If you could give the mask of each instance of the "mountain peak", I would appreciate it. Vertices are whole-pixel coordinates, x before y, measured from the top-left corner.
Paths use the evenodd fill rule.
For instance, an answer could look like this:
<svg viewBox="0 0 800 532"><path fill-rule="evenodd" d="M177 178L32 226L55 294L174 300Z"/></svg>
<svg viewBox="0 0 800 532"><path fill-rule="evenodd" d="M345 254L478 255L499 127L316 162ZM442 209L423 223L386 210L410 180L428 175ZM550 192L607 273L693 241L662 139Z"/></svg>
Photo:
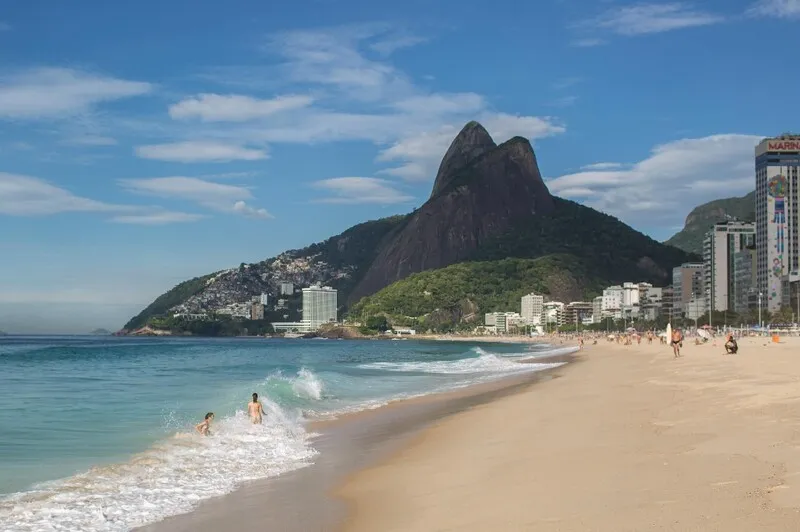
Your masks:
<svg viewBox="0 0 800 532"><path fill-rule="evenodd" d="M453 179L458 172L482 155L496 147L495 143L486 129L476 121L469 121L462 129L452 142L440 165L433 188L431 198L443 190Z"/></svg>

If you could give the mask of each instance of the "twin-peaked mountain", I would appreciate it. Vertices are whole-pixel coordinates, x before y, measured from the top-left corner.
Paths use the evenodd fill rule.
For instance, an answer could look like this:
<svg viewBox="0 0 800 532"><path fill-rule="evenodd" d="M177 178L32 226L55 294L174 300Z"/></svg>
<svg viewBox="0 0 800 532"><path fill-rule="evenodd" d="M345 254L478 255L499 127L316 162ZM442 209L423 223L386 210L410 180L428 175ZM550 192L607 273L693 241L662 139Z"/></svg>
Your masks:
<svg viewBox="0 0 800 532"><path fill-rule="evenodd" d="M339 289L339 302L346 308L417 272L426 272L465 262L496 262L472 269L470 284L491 286L493 291L507 291L508 301L534 288L563 301L580 300L596 294L604 285L631 280L666 284L672 267L690 258L685 252L659 243L611 217L576 203L551 196L541 176L534 152L528 140L517 136L497 146L482 125L472 121L462 129L444 156L435 180L430 198L412 213L359 224L323 242L298 250L291 250L273 258L184 282L167 292L126 325L127 330L142 326L152 317L177 311L193 313L213 312L229 304L246 301L262 293L276 294L282 280L305 286L317 281ZM458 300L443 294L431 304L464 308L458 316L495 310L486 306L505 304L503 298L470 298L468 293ZM446 283L447 269L435 281ZM524 269L524 283L518 274ZM522 261L503 261L510 257ZM419 289L433 294L420 284ZM392 309L375 309L389 313Z"/></svg>

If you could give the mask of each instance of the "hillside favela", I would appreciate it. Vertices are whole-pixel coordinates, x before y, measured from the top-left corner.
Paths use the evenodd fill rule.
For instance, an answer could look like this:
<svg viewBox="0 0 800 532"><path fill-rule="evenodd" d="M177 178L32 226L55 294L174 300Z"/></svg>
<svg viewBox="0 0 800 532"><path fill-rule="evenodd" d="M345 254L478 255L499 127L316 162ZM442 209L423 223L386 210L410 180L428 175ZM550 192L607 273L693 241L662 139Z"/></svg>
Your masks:
<svg viewBox="0 0 800 532"><path fill-rule="evenodd" d="M318 531L367 532L500 531L584 532L800 531L800 224L800 114L790 106L769 113L776 87L744 72L742 64L781 75L780 85L792 87L800 75L767 50L789 49L800 20L800 3L791 0L502 2L312 3L305 5L107 3L92 1L0 9L0 202L0 532Z"/></svg>

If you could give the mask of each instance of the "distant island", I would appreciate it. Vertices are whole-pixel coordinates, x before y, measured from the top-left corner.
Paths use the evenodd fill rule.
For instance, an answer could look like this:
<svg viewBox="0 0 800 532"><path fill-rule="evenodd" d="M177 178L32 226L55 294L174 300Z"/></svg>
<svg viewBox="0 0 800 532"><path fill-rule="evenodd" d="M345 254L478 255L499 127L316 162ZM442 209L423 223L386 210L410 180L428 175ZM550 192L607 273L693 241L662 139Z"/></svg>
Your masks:
<svg viewBox="0 0 800 532"><path fill-rule="evenodd" d="M112 334L111 332L105 329L101 328L93 330L90 334L90 335L95 336L108 336Z"/></svg>

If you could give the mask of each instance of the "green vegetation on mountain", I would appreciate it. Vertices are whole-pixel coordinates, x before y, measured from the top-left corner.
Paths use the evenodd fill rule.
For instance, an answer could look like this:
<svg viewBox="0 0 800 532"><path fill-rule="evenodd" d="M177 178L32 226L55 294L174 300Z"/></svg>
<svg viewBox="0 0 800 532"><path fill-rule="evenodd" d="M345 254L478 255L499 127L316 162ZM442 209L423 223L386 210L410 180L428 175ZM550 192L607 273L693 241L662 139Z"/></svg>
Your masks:
<svg viewBox="0 0 800 532"><path fill-rule="evenodd" d="M202 277L198 277L182 282L160 296L155 300L141 312L130 320L124 327L126 330L133 330L142 327L147 324L149 319L155 316L165 316L169 309L184 302L185 300L201 291L206 287L208 280L214 276L214 274L210 274Z"/></svg>
<svg viewBox="0 0 800 532"><path fill-rule="evenodd" d="M677 248L666 246L635 230L613 217L569 200L553 197L555 211L549 215L536 218L534 222L495 238L483 245L474 256L474 260L496 260L508 257L534 258L555 254L568 254L581 258L595 277L604 280L606 285L625 281L650 282L660 287L669 282L671 267L692 258L688 254Z"/></svg>
<svg viewBox="0 0 800 532"><path fill-rule="evenodd" d="M667 240L665 244L679 248L689 253L701 254L704 235L717 223L734 219L742 221L751 222L755 220L755 191L741 197L735 197L715 200L696 207L689 214L686 219L684 228Z"/></svg>
<svg viewBox="0 0 800 532"><path fill-rule="evenodd" d="M217 315L205 320L189 320L178 317L156 317L149 320L148 324L151 328L164 331L169 331L175 335L187 335L211 337L225 336L262 335L275 332L269 321L263 320L235 319L225 315Z"/></svg>
<svg viewBox="0 0 800 532"><path fill-rule="evenodd" d="M451 330L462 324L482 325L484 312L519 310L520 298L527 293L534 292L568 300L586 299L598 295L605 286L604 281L593 274L583 261L571 255L550 255L536 259L509 258L504 260L460 263L440 269L413 274L359 301L350 311L351 317L370 325L374 316L386 316L392 325L411 326L440 331Z"/></svg>

